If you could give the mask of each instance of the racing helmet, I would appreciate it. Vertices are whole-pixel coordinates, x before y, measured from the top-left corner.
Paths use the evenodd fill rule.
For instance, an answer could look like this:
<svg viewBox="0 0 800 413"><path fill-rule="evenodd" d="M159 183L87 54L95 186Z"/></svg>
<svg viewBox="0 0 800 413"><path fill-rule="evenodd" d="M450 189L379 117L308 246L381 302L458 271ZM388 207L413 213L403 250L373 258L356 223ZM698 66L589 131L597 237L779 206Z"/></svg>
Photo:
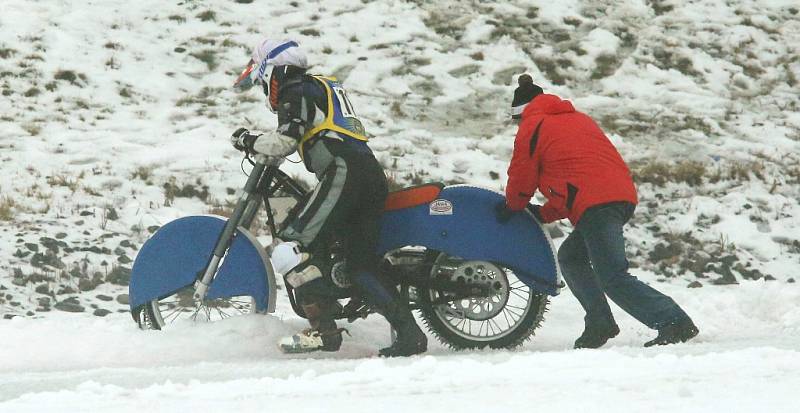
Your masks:
<svg viewBox="0 0 800 413"><path fill-rule="evenodd" d="M273 76L274 68L292 66L304 69L308 67L306 55L297 42L292 40L279 40L265 39L254 47L251 58L247 65L236 80L233 88L240 92L248 90L254 85L260 84L265 94L268 98L268 107L273 113L277 108L278 76Z"/></svg>

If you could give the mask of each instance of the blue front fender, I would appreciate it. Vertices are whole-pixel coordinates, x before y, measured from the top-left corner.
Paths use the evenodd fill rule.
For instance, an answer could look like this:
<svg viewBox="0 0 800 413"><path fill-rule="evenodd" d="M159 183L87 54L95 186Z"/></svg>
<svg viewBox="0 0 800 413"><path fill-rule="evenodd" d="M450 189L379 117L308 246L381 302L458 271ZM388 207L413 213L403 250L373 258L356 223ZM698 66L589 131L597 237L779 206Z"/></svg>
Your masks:
<svg viewBox="0 0 800 413"><path fill-rule="evenodd" d="M131 311L152 300L159 300L185 287L192 285L204 271L211 257L215 245L226 223L226 218L214 216L187 216L170 222L162 227L143 245L134 262L129 286ZM207 294L208 299L246 295L254 297L257 312L274 312L277 289L273 270L264 249L255 237L243 228L238 228L236 236L219 268Z"/></svg>
<svg viewBox="0 0 800 413"><path fill-rule="evenodd" d="M427 247L469 260L482 260L495 262L513 270L519 279L535 290L551 295L557 295L561 284L561 274L556 259L552 242L540 223L527 211L514 215L507 223L499 224L495 217L495 207L504 197L496 192L476 187L459 185L444 188L434 202L409 208L385 212L382 219L381 235L378 252L384 254L395 249L411 245Z"/></svg>

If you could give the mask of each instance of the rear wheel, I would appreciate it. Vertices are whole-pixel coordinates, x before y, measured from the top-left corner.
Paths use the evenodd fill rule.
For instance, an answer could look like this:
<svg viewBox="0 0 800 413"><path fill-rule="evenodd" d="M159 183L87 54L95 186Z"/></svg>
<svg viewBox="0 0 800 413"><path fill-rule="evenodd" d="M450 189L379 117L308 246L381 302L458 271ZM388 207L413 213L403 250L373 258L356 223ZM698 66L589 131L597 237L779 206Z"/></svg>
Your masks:
<svg viewBox="0 0 800 413"><path fill-rule="evenodd" d="M176 293L163 299L150 301L141 307L136 318L139 328L147 330L160 330L171 324L189 322L210 322L217 321L234 316L243 315L256 312L255 301L251 296L240 296L198 301L193 297L194 291L194 286L187 286Z"/></svg>
<svg viewBox="0 0 800 413"><path fill-rule="evenodd" d="M424 322L429 330L443 343L455 349L498 348L512 348L520 345L533 336L535 331L541 324L548 301L547 295L536 292L526 285L509 269L490 262L482 261L467 261L441 253L436 259L430 274L431 278L473 285L482 285L491 291L490 295L483 297L456 298L451 292L432 289L423 294L421 313ZM443 305L430 303L446 301Z"/></svg>

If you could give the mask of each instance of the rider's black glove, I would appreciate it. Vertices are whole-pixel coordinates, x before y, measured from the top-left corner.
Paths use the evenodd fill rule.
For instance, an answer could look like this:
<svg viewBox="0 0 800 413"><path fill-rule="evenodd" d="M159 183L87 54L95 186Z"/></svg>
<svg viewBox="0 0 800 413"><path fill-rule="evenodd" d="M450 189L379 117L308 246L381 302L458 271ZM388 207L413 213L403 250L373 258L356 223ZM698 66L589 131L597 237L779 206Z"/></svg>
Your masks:
<svg viewBox="0 0 800 413"><path fill-rule="evenodd" d="M245 128L238 128L231 136L230 141L234 148L240 151L245 151L249 153L253 153L253 145L255 141L260 135L251 134L249 130Z"/></svg>
<svg viewBox="0 0 800 413"><path fill-rule="evenodd" d="M498 203L495 207L496 218L499 223L503 224L509 221L516 211L509 210L506 203L504 199Z"/></svg>

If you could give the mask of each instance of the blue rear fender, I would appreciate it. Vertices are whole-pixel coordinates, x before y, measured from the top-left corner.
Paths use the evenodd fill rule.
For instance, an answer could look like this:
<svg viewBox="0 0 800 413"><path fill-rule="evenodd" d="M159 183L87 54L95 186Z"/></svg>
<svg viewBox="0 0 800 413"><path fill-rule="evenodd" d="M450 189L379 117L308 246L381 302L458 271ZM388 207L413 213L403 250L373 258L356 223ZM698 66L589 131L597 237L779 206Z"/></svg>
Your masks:
<svg viewBox="0 0 800 413"><path fill-rule="evenodd" d="M378 251L380 255L405 246L422 246L469 260L481 260L494 262L511 269L520 280L537 291L551 295L558 295L561 283L561 275L552 241L542 225L527 211L514 215L508 222L501 224L496 220L495 207L504 198L501 194L486 189L463 185L445 187L434 202L413 207L385 212L382 219L381 234Z"/></svg>

